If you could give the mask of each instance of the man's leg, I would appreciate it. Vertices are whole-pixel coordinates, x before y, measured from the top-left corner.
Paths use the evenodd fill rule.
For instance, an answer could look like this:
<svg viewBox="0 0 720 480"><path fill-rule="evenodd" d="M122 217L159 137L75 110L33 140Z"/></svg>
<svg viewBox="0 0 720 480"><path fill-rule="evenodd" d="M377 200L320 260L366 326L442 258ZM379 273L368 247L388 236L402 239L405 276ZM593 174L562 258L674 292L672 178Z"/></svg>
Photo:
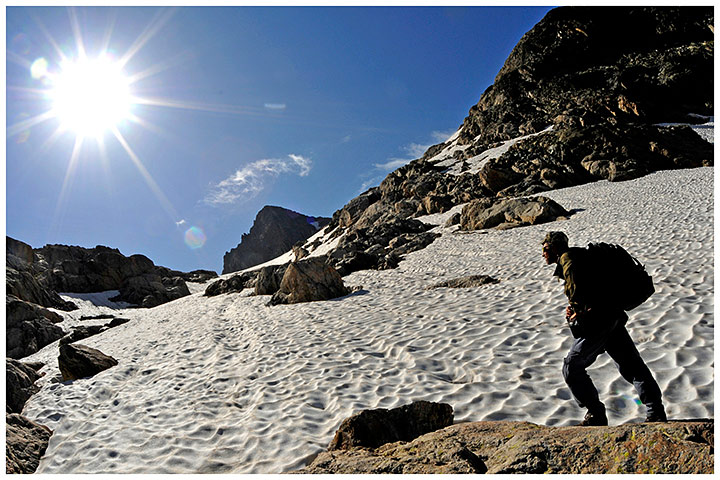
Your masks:
<svg viewBox="0 0 720 480"><path fill-rule="evenodd" d="M615 362L622 377L629 382L633 384L637 391L641 401L647 408L648 418L664 418L665 414L662 399L661 390L649 369L642 359L632 339L624 326L619 325L614 331L606 345L606 351Z"/></svg>
<svg viewBox="0 0 720 480"><path fill-rule="evenodd" d="M605 407L599 399L598 393L586 370L605 349L605 344L607 340L607 334L588 338L582 337L576 338L568 354L564 360L563 375L566 383L580 407L586 407L591 414L600 414L605 415Z"/></svg>

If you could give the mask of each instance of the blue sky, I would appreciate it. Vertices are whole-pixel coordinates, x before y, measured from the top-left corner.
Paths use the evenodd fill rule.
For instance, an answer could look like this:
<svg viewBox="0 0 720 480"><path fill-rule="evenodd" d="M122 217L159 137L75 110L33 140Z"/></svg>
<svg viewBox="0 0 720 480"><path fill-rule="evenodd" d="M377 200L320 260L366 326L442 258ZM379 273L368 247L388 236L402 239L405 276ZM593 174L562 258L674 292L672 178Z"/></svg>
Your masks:
<svg viewBox="0 0 720 480"><path fill-rule="evenodd" d="M310 215L329 216L362 191L378 184L393 169L423 154L426 148L451 136L488 86L519 39L543 17L550 7L475 7L126 7L86 7L74 8L8 7L6 11L6 233L37 248L50 243L119 248L124 255L141 253L160 265L180 270L209 269L221 272L223 254L238 244L263 205L278 205ZM119 65L133 100L124 118L90 135L70 126L57 107L59 77L70 69L60 63L80 59L79 44L88 59L103 55ZM103 104L105 97L88 103Z"/></svg>

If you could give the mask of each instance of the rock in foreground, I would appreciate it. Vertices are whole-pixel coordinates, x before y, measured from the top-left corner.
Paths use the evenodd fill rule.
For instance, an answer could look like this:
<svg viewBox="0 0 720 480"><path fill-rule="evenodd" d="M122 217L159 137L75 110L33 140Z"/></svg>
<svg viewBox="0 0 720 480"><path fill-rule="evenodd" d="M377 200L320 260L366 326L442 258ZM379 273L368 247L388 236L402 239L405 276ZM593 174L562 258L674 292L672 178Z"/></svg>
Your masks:
<svg viewBox="0 0 720 480"><path fill-rule="evenodd" d="M449 404L424 401L420 401L392 409L382 409L364 410L344 420L327 450L346 450L355 447L362 447L375 448L387 443L412 440L424 434L452 425L453 419L453 410Z"/></svg>
<svg viewBox="0 0 720 480"><path fill-rule="evenodd" d="M621 425L606 427L547 427L525 422L481 422L458 424L422 436L412 441L387 444L374 449L364 448L323 452L307 467L297 472L305 474L371 474L388 473L392 474L529 473L583 474L594 473L641 473L712 474L714 466L713 443L714 420L710 419Z"/></svg>
<svg viewBox="0 0 720 480"><path fill-rule="evenodd" d="M6 412L6 474L30 474L36 471L40 460L46 451L52 431L45 426L36 423L18 414L11 414Z"/></svg>

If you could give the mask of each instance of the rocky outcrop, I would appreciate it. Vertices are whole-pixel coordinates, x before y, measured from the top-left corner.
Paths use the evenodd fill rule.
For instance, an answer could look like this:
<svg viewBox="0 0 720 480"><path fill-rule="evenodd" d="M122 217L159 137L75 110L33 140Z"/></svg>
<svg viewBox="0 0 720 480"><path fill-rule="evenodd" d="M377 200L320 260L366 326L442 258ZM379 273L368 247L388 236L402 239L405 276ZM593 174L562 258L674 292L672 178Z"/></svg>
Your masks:
<svg viewBox="0 0 720 480"><path fill-rule="evenodd" d="M62 337L65 333L62 328L55 324L63 320L61 315L34 304L19 299L9 294L6 298L6 355L11 358L19 359L36 352L40 349Z"/></svg>
<svg viewBox="0 0 720 480"><path fill-rule="evenodd" d="M119 295L110 300L125 302L148 308L189 295L189 291L182 276L174 274L179 273L164 267L157 267L149 258L138 254L126 257L117 249L101 246L90 249L75 246L55 245L47 245L35 251L43 270L39 275L39 281L60 292L86 293L119 290Z"/></svg>
<svg viewBox="0 0 720 480"><path fill-rule="evenodd" d="M347 295L351 292L344 284L342 279L338 273L331 265L327 264L324 257L312 257L297 262L293 262L288 265L277 292L271 298L269 305L288 304L327 300Z"/></svg>
<svg viewBox="0 0 720 480"><path fill-rule="evenodd" d="M41 284L36 277L43 269L36 254L30 245L7 236L6 237L6 264L7 268L6 275L7 294L12 295L22 300L42 306L56 308L60 310L69 311L77 308L73 303L65 301L53 290L45 284Z"/></svg>
<svg viewBox="0 0 720 480"><path fill-rule="evenodd" d="M492 85L486 90L463 123L459 144L473 146L472 150L480 150L493 143L541 131L548 126L606 124L610 126L629 123L698 122L690 113L713 115L713 58L714 16L712 7L562 7L552 10L520 40L509 56Z"/></svg>
<svg viewBox="0 0 720 480"><path fill-rule="evenodd" d="M319 230L327 225L330 219L322 217L311 217L281 207L271 206L265 206L258 213L248 234L243 234L239 245L226 253L223 259L223 274L246 269L277 257L289 251L295 244L303 242Z"/></svg>
<svg viewBox="0 0 720 480"><path fill-rule="evenodd" d="M6 474L31 474L37 470L39 463L47 448L52 431L47 427L36 423L18 414L6 413Z"/></svg>
<svg viewBox="0 0 720 480"><path fill-rule="evenodd" d="M470 276L457 278L445 281L426 287L426 289L449 288L473 288L491 284L499 283L499 280L487 275L472 275Z"/></svg>
<svg viewBox="0 0 720 480"><path fill-rule="evenodd" d="M246 272L234 275L227 279L220 279L210 284L206 289L204 295L207 296L213 296L235 292L237 293L242 291L247 288L251 288L255 287L256 279L258 275L257 272Z"/></svg>
<svg viewBox="0 0 720 480"><path fill-rule="evenodd" d="M525 139L515 144L503 155L486 163L478 174L484 185L496 195L507 197L533 194L554 189L578 185L601 179L616 181L630 180L658 170L698 167L713 164L713 147L688 127L684 126L665 127L633 124L618 126L601 124L561 128Z"/></svg>
<svg viewBox="0 0 720 480"><path fill-rule="evenodd" d="M560 217L570 216L568 212L553 200L543 197L533 197L529 198L514 198L506 199L486 198L470 202L463 208L460 219L460 229L465 230L473 230L493 228L506 229L522 226L539 224L556 220Z"/></svg>
<svg viewBox="0 0 720 480"><path fill-rule="evenodd" d="M712 474L714 467L714 420L689 420L664 423L627 424L607 427L547 427L525 422L480 422L459 424L426 434L409 442L387 443L376 448L356 447L343 451L334 450L321 453L308 466L296 473L311 474L376 474L380 473L399 474L521 473L584 474L615 473L639 473Z"/></svg>
<svg viewBox="0 0 720 480"><path fill-rule="evenodd" d="M34 383L42 376L31 366L10 358L6 358L6 411L9 413L21 413L26 402L31 396L40 390Z"/></svg>
<svg viewBox="0 0 720 480"><path fill-rule="evenodd" d="M335 249L327 255L328 261L343 276L358 270L395 268L403 256L411 252L422 249L434 241L440 235L427 231L432 227L414 219L402 219L396 215L367 227L359 227L355 226L347 230Z"/></svg>
<svg viewBox="0 0 720 480"><path fill-rule="evenodd" d="M117 360L103 353L96 349L80 344L65 343L59 346L59 351L58 364L62 377L63 381L80 379L90 377L95 375L118 364Z"/></svg>
<svg viewBox="0 0 720 480"><path fill-rule="evenodd" d="M364 410L343 421L329 446L327 450L346 450L358 447L375 448L388 443L410 441L424 434L452 425L453 421L453 409L449 404L420 401L392 409L382 409Z"/></svg>

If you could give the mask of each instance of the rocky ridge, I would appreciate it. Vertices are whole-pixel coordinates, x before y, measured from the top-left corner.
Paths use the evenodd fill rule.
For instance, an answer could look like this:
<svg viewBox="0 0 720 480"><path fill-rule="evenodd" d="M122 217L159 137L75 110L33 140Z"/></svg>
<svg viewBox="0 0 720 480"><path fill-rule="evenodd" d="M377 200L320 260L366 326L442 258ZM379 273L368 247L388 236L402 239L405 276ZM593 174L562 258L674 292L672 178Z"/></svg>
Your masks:
<svg viewBox="0 0 720 480"><path fill-rule="evenodd" d="M430 226L415 219L480 199L489 210L494 204L487 199L499 197L515 198L604 179L611 181L629 180L662 169L689 168L714 164L712 145L687 126L667 125L663 122L698 124L708 121L713 112L713 82L714 16L712 7L561 7L552 10L518 42L493 83L472 108L457 132L446 142L433 146L421 157L389 174L382 183L351 200L333 215L326 239L340 239L325 258L343 275L362 269L395 268L403 255L426 246L437 237ZM534 223L503 221L469 228L506 228ZM321 242L307 243L302 247L312 254ZM406 247L397 251L398 242ZM451 224L460 223L458 215ZM533 220L538 224L549 219Z"/></svg>

